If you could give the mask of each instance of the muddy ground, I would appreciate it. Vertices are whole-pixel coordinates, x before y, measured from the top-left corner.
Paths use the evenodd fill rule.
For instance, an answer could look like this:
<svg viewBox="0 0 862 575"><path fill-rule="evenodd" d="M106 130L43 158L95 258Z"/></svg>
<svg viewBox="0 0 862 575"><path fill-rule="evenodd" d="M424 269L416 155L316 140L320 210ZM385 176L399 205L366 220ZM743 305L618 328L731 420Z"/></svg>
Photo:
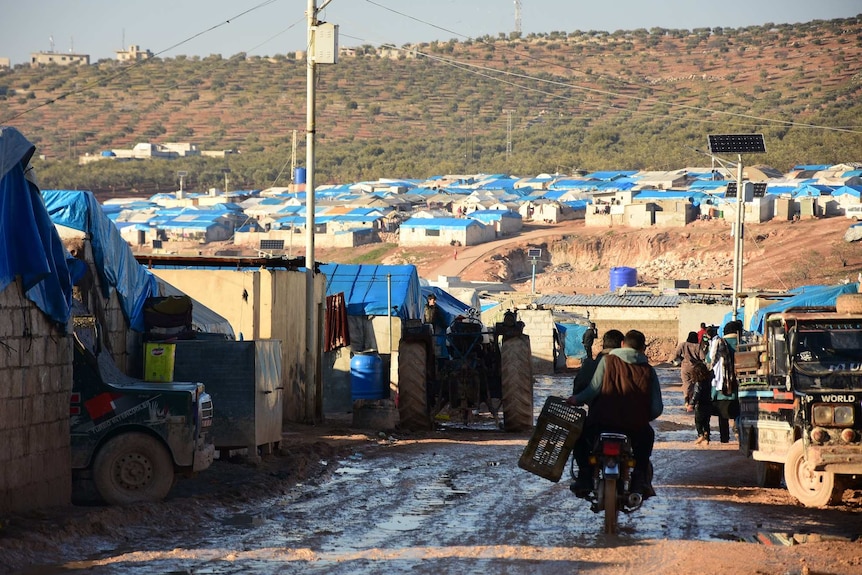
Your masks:
<svg viewBox="0 0 862 575"><path fill-rule="evenodd" d="M619 536L601 535L601 518L568 491L568 472L558 484L538 477L516 467L530 434L505 434L486 424L456 425L421 434L352 429L349 414L333 414L326 425L286 428L280 452L252 465L244 457L219 462L196 478L179 481L167 502L130 508L74 507L9 518L0 532L0 572L45 575L51 573L329 573L528 573L559 574L688 573L845 575L862 574L862 491L846 491L843 504L823 509L804 509L784 490L755 487L753 463L739 456L735 443L695 446L691 418L682 408L678 369L659 369L667 410L656 422L655 481L658 494L636 512L622 517ZM564 395L570 386L571 374L537 377L535 393L536 414L548 395Z"/></svg>

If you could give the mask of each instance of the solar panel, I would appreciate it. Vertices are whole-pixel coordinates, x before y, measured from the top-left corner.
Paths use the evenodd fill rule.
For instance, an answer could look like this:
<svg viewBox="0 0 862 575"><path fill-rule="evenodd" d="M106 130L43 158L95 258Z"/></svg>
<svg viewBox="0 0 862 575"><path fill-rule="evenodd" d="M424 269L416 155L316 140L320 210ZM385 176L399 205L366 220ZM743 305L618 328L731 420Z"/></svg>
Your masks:
<svg viewBox="0 0 862 575"><path fill-rule="evenodd" d="M763 134L726 134L724 135L708 135L708 145L711 153L765 153L765 144Z"/></svg>
<svg viewBox="0 0 862 575"><path fill-rule="evenodd" d="M725 197L729 198L733 198L737 197L737 182L728 182L725 193Z"/></svg>
<svg viewBox="0 0 862 575"><path fill-rule="evenodd" d="M760 183L753 183L753 197L761 198L765 196L767 185L764 181Z"/></svg>
<svg viewBox="0 0 862 575"><path fill-rule="evenodd" d="M270 250L284 250L284 240L264 239L260 241L259 250L269 251Z"/></svg>

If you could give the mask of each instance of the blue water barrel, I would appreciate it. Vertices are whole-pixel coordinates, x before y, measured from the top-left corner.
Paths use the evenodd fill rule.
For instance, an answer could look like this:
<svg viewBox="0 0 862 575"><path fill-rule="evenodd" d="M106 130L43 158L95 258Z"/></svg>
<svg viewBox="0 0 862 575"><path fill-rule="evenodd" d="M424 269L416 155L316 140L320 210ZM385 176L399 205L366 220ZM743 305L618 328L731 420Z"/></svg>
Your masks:
<svg viewBox="0 0 862 575"><path fill-rule="evenodd" d="M302 167L296 167L294 173L294 184L306 184L306 168Z"/></svg>
<svg viewBox="0 0 862 575"><path fill-rule="evenodd" d="M350 362L351 384L351 399L354 401L358 399L368 399L372 400L389 398L389 391L388 386L383 377L382 360L376 351L371 350L354 354Z"/></svg>
<svg viewBox="0 0 862 575"><path fill-rule="evenodd" d="M634 287L637 285L637 271L635 268L625 267L613 267L610 272L610 292L616 292L618 288L623 286Z"/></svg>

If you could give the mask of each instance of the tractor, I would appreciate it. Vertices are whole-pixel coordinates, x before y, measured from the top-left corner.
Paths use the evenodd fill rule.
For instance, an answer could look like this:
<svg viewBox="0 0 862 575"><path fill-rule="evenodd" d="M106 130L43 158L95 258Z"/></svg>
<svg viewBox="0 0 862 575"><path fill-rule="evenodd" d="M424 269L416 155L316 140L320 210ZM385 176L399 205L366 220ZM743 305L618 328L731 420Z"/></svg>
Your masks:
<svg viewBox="0 0 862 575"><path fill-rule="evenodd" d="M513 310L506 311L503 322L496 323L492 331L485 329L474 309L466 314L457 316L443 334L434 334L431 326L418 320L409 320L405 323L399 347L398 376L398 408L402 427L411 430L426 430L432 428L434 420L445 410L460 417L469 426L476 415L487 411L505 431L517 432L530 430L533 426L533 388L530 341L523 331L524 325Z"/></svg>

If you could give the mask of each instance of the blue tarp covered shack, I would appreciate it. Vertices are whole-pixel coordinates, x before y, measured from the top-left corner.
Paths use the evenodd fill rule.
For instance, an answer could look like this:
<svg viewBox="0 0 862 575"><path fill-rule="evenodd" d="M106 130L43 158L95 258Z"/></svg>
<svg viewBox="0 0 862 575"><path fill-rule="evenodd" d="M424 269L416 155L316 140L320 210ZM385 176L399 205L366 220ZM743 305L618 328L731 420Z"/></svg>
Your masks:
<svg viewBox="0 0 862 575"><path fill-rule="evenodd" d="M808 286L803 286L790 291L796 292L796 295L762 308L756 312L751 321L749 328L752 332L763 334L765 317L769 314L782 311L792 307L811 306L835 306L836 300L839 295L849 293L857 293L859 289L859 283L849 283L836 286L824 286L820 285Z"/></svg>
<svg viewBox="0 0 862 575"><path fill-rule="evenodd" d="M35 147L17 129L10 127L0 127L0 291L4 290L20 275L25 296L52 320L65 328L71 315L72 295L72 280L67 262L68 253L47 213L38 188L26 175Z"/></svg>
<svg viewBox="0 0 862 575"><path fill-rule="evenodd" d="M392 314L404 320L421 318L424 305L417 271L414 265L342 264L331 263L320 265L320 270L326 277L326 296L344 293L348 316L389 316L387 305L391 300Z"/></svg>
<svg viewBox="0 0 862 575"><path fill-rule="evenodd" d="M159 295L157 280L149 271L137 262L127 244L112 221L106 216L92 193L85 191L47 190L42 193L50 217L54 224L60 225L86 233L90 238L96 266L104 290L116 289L122 309L131 329L138 332L145 332L143 308L147 298ZM110 293L103 293L105 297L109 297Z"/></svg>

